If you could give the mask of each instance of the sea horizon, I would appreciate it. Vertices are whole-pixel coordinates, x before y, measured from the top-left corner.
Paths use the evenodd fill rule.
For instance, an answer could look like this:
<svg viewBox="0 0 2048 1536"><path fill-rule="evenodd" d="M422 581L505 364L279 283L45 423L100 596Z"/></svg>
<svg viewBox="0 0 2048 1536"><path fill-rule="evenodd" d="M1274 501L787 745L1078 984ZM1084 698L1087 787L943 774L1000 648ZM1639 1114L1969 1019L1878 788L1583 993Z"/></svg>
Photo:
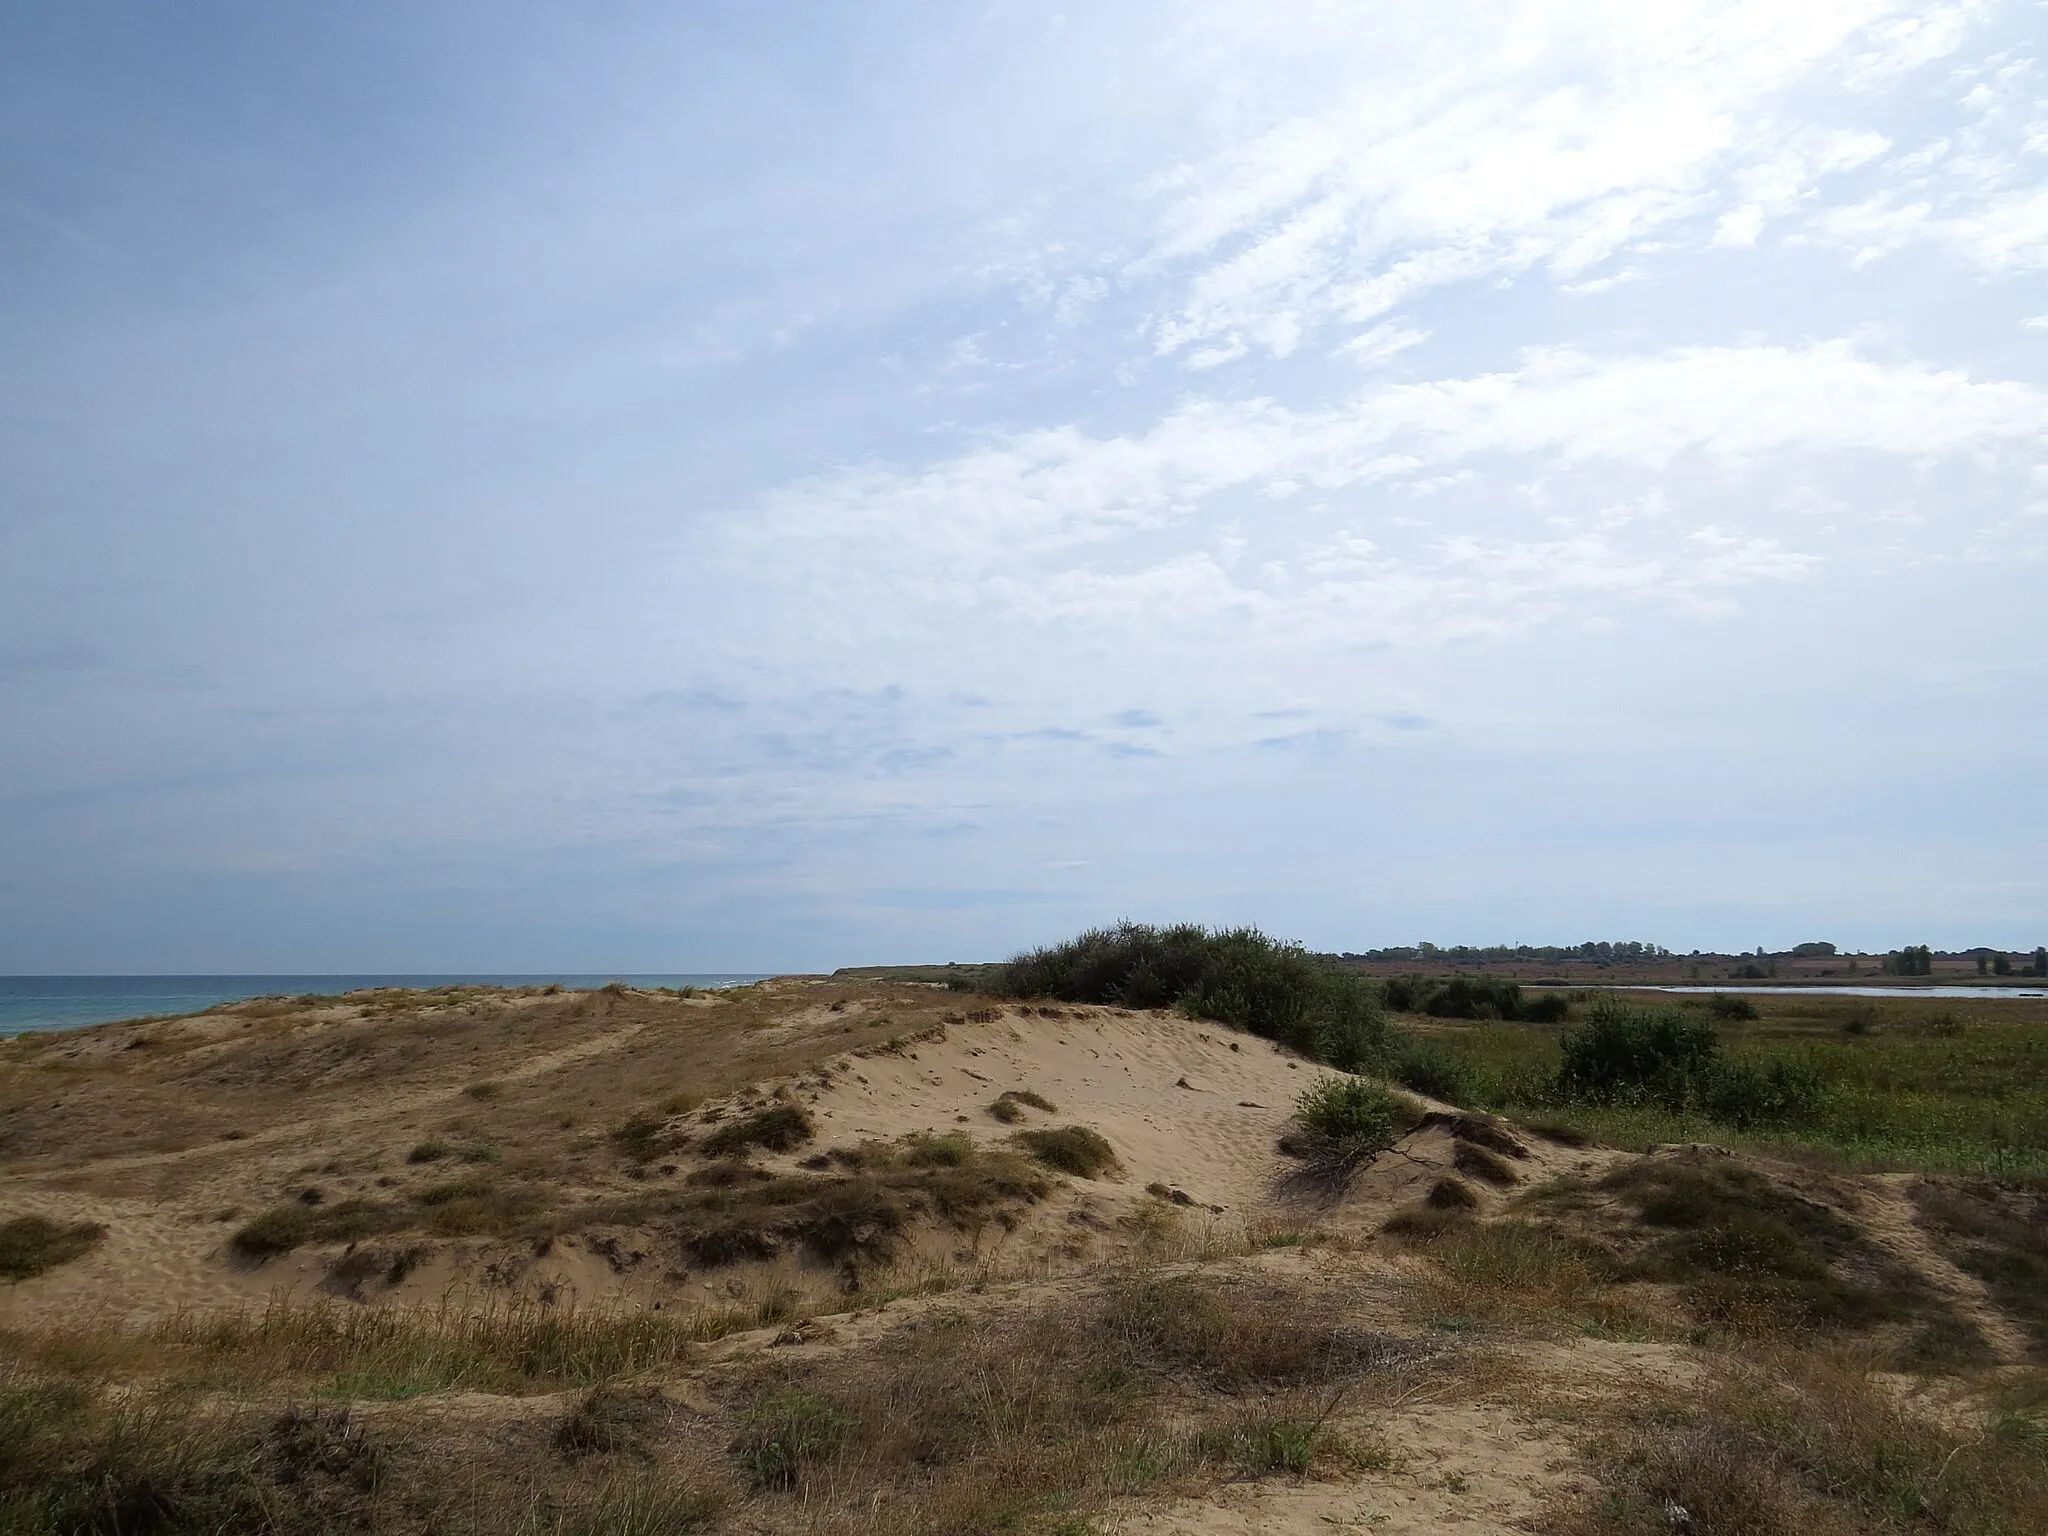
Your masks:
<svg viewBox="0 0 2048 1536"><path fill-rule="evenodd" d="M716 987L744 985L774 973L716 973L568 972L511 973L474 971L423 973L205 973L0 975L0 1035L71 1029L141 1018L189 1014L228 1003L275 995L335 995L378 987L426 988L458 985L599 987L615 981L633 987Z"/></svg>

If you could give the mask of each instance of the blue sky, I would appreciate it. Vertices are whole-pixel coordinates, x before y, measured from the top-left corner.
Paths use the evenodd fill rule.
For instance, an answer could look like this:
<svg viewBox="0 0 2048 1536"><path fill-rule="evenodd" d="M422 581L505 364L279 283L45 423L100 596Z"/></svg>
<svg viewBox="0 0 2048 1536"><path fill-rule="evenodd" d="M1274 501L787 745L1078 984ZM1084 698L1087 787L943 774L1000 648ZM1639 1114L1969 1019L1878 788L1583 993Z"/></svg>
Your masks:
<svg viewBox="0 0 2048 1536"><path fill-rule="evenodd" d="M613 4L67 4L9 6L0 38L0 970L764 969L997 954L1116 916L1256 923L1320 947L1638 937L1679 947L2041 943L2048 932L2048 9L2034 0L1567 3Z"/></svg>

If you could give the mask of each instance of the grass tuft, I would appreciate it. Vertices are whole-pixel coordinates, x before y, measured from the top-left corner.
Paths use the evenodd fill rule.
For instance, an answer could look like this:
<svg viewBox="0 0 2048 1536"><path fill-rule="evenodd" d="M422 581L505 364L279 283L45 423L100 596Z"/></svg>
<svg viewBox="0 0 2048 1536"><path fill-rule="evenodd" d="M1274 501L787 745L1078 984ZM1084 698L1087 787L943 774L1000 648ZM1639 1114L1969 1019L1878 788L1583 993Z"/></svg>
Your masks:
<svg viewBox="0 0 2048 1536"><path fill-rule="evenodd" d="M0 1222L0 1278L18 1283L81 1257L106 1237L106 1227L92 1223L62 1224L41 1216L31 1215Z"/></svg>
<svg viewBox="0 0 2048 1536"><path fill-rule="evenodd" d="M1058 1171L1081 1178L1095 1178L1113 1172L1119 1165L1113 1146L1098 1132L1089 1127L1071 1125L1018 1132L1012 1139L1034 1160Z"/></svg>

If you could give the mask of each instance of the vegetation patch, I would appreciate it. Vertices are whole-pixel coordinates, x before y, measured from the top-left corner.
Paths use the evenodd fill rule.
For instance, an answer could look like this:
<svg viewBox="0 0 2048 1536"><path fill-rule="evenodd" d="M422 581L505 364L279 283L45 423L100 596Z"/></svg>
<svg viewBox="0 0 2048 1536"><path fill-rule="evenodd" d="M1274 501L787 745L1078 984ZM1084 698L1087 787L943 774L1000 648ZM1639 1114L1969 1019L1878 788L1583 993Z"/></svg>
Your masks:
<svg viewBox="0 0 2048 1536"><path fill-rule="evenodd" d="M1310 1176L1332 1182L1347 1182L1356 1169L1386 1151L1426 1117L1416 1102L1367 1079L1348 1076L1329 1076L1312 1083L1297 1099L1294 1131L1282 1140L1281 1150L1302 1159Z"/></svg>
<svg viewBox="0 0 2048 1536"><path fill-rule="evenodd" d="M1729 1368L1703 1390L1630 1405L1630 1411L1591 1446L1603 1486L1592 1495L1570 1495L1542 1526L1563 1536L1630 1536L1676 1530L1760 1536L2000 1536L2048 1529L2048 1464L2026 1439L1946 1426L1938 1416L1912 1410L1851 1365L1827 1357L1791 1354L1772 1359L1772 1374Z"/></svg>
<svg viewBox="0 0 2048 1536"><path fill-rule="evenodd" d="M580 1225L659 1226L670 1230L684 1257L703 1268L770 1259L794 1248L841 1267L850 1284L868 1269L896 1257L913 1222L922 1216L972 1234L989 1222L1013 1225L1017 1208L1044 1198L1051 1184L1030 1162L1012 1153L980 1150L965 1136L925 1137L846 1150L838 1160L846 1172L775 1175L735 1162L713 1165L682 1189L584 1209L573 1217Z"/></svg>
<svg viewBox="0 0 2048 1536"><path fill-rule="evenodd" d="M1115 1171L1119 1165L1113 1146L1098 1132L1089 1127L1071 1125L1019 1132L1011 1139L1034 1160L1048 1167L1076 1177L1097 1178Z"/></svg>
<svg viewBox="0 0 2048 1536"><path fill-rule="evenodd" d="M991 1117L1004 1124L1018 1124L1024 1119L1023 1108L1030 1107L1045 1113L1056 1113L1057 1106L1043 1096L1029 1089L1004 1091L985 1110Z"/></svg>
<svg viewBox="0 0 2048 1536"><path fill-rule="evenodd" d="M787 1101L779 1101L723 1126L704 1140L703 1149L708 1156L719 1157L740 1154L753 1149L784 1153L812 1139L815 1133L813 1119L801 1105Z"/></svg>
<svg viewBox="0 0 2048 1536"><path fill-rule="evenodd" d="M1623 1165L1591 1187L1632 1211L1640 1227L1616 1244L1616 1275L1679 1284L1695 1312L1710 1323L1743 1331L1770 1328L1866 1329L1882 1322L1954 1320L1924 1282L1869 1242L1845 1216L1732 1157L1696 1154L1645 1159Z"/></svg>
<svg viewBox="0 0 2048 1536"><path fill-rule="evenodd" d="M94 1223L61 1223L35 1215L14 1218L0 1224L0 1277L12 1282L26 1280L84 1255L105 1238L106 1228Z"/></svg>
<svg viewBox="0 0 2048 1536"><path fill-rule="evenodd" d="M1003 995L1140 1008L1178 1008L1192 1016L1234 1025L1346 1070L1385 1066L1396 1040L1384 1021L1376 986L1363 975L1249 928L1213 931L1194 924L1165 927L1124 923L1017 956L984 984Z"/></svg>
<svg viewBox="0 0 2048 1536"><path fill-rule="evenodd" d="M301 1202L273 1207L241 1226L229 1241L234 1252L245 1259L263 1261L310 1243L352 1242L411 1225L411 1218L403 1208L351 1199L328 1206L311 1206Z"/></svg>
<svg viewBox="0 0 2048 1536"><path fill-rule="evenodd" d="M1916 1182L1911 1193L1918 1221L1952 1262L1984 1283L1995 1303L2030 1332L2036 1358L2048 1357L2048 1190L2038 1181L2028 1184L1980 1179L1926 1179Z"/></svg>
<svg viewBox="0 0 2048 1536"><path fill-rule="evenodd" d="M1385 1005L1395 1010L1448 1019L1557 1023L1569 1016L1569 1000L1563 993L1544 991L1527 994L1517 982L1495 977L1454 975L1447 977L1410 977L1390 979L1385 985Z"/></svg>

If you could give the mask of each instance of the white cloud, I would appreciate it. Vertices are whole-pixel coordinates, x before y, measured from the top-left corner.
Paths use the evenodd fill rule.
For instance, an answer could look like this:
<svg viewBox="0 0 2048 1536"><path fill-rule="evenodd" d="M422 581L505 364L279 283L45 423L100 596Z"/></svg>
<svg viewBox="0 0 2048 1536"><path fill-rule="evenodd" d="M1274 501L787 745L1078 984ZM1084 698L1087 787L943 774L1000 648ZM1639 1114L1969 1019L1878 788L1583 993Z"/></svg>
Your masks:
<svg viewBox="0 0 2048 1536"><path fill-rule="evenodd" d="M1692 614L1719 612L1741 586L1808 577L1822 557L1795 544L1805 526L1794 514L1774 530L1768 491L1705 507L1668 473L1682 456L1697 455L1725 479L1780 460L1807 466L1846 451L1922 463L2048 442L2048 394L2032 386L1867 359L1841 341L1806 347L1689 348L1605 360L1565 348L1530 352L1513 371L1367 388L1333 409L1297 412L1269 402L1186 402L1141 434L1100 438L1070 427L1015 435L917 473L871 468L791 486L725 524L697 560L775 591L748 643L795 650L805 668L859 655L867 643L926 635L926 660L939 669L1016 644L1056 648L1115 633L1120 653L1183 672L1196 656L1279 650L1326 657L1351 645L1421 645L1590 615L1586 603L1655 604ZM1437 489L1428 522L1392 513L1384 489ZM1502 490L1545 466L1565 479L1531 502ZM1188 685L1223 686L1205 661ZM1636 488L1591 500L1593 484ZM1018 625L1038 640L997 640Z"/></svg>
<svg viewBox="0 0 2048 1536"><path fill-rule="evenodd" d="M1318 325L1367 322L1434 286L1541 267L1586 293L1618 279L1581 276L1618 252L1684 220L1709 217L1719 245L1753 245L1766 222L1809 201L1823 178L1867 166L1890 146L1882 133L1806 125L1778 110L1787 93L1834 69L1869 85L1955 50L1981 6L1960 5L1921 15L1900 0L1814 0L1796 7L1743 0L1694 0L1650 9L1597 2L1569 8L1514 7L1480 22L1464 13L1442 64L1402 76L1362 65L1353 99L1314 113L1286 117L1245 142L1158 179L1151 188L1162 207L1155 239L1131 275L1180 274L1181 294L1153 323L1155 349L1211 366L1252 346L1284 358ZM2023 230L1983 238L2024 249L2033 237ZM1388 46L1377 32L1353 45Z"/></svg>

